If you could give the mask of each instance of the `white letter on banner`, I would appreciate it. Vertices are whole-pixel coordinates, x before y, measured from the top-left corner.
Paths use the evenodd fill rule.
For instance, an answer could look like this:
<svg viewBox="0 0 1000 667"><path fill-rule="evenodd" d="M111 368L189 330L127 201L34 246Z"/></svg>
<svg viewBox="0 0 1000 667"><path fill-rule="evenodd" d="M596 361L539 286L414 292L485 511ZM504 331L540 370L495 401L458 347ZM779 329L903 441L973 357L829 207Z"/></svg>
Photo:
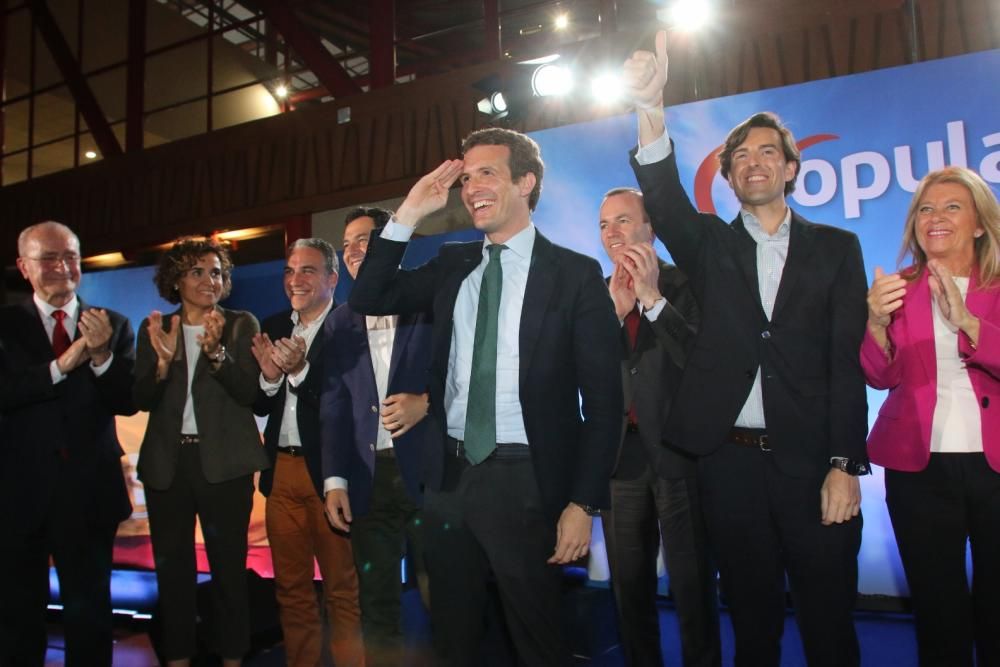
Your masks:
<svg viewBox="0 0 1000 667"><path fill-rule="evenodd" d="M801 206L820 206L830 201L835 196L837 185L837 177L834 167L827 161L819 159L810 159L802 162L796 184L796 188L792 196ZM811 172L816 172L820 185L816 193L811 193L806 190L806 175Z"/></svg>
<svg viewBox="0 0 1000 667"><path fill-rule="evenodd" d="M841 161L845 217L849 219L860 217L860 202L877 198L887 191L890 181L890 166L885 157L879 153L872 151L864 151L844 157ZM873 178L871 184L860 188L858 182L858 167L862 165L867 165L873 169Z"/></svg>
<svg viewBox="0 0 1000 667"><path fill-rule="evenodd" d="M949 149L949 157L950 165L955 166L968 167L967 155L963 121L952 121L947 124L947 133Z"/></svg>
<svg viewBox="0 0 1000 667"><path fill-rule="evenodd" d="M979 172L983 179L992 183L1000 183L1000 151L995 151L986 155L980 163ZM1000 133L994 133L982 138L982 142L985 148L989 148L1000 145Z"/></svg>
<svg viewBox="0 0 1000 667"><path fill-rule="evenodd" d="M894 158L897 182L904 191L911 192L915 192L918 182L913 175L913 170L910 146L898 146L894 148Z"/></svg>

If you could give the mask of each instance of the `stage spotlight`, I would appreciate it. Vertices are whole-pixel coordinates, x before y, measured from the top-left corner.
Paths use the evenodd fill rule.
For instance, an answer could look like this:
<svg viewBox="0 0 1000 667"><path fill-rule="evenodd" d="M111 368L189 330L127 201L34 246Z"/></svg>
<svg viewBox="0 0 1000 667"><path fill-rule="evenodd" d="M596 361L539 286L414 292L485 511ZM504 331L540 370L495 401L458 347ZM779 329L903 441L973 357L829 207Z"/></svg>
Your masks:
<svg viewBox="0 0 1000 667"><path fill-rule="evenodd" d="M571 71L564 67L551 64L546 64L537 68L532 75L531 83L533 94L541 97L565 94L572 90L574 82Z"/></svg>
<svg viewBox="0 0 1000 667"><path fill-rule="evenodd" d="M87 150L84 154L84 156L88 159L96 159L97 155L96 151L92 150Z"/></svg>
<svg viewBox="0 0 1000 667"><path fill-rule="evenodd" d="M559 31L564 30L568 27L569 19L568 14L563 13L558 15L555 19L554 24L555 29Z"/></svg>
<svg viewBox="0 0 1000 667"><path fill-rule="evenodd" d="M277 98L283 99L287 97L288 93L288 88L283 84L279 84L275 89L275 94Z"/></svg>
<svg viewBox="0 0 1000 667"><path fill-rule="evenodd" d="M591 92L595 101L601 104L607 104L615 102L621 98L623 91L622 82L618 75L610 73L602 73L592 79L591 86Z"/></svg>
<svg viewBox="0 0 1000 667"><path fill-rule="evenodd" d="M699 30L707 24L711 16L711 9L710 4L704 0L676 0L669 9L658 12L658 18L671 24L675 29L686 32L693 32Z"/></svg>
<svg viewBox="0 0 1000 667"><path fill-rule="evenodd" d="M505 114L508 109L508 104L502 92L497 91L482 99L477 103L477 107L480 112L487 115Z"/></svg>

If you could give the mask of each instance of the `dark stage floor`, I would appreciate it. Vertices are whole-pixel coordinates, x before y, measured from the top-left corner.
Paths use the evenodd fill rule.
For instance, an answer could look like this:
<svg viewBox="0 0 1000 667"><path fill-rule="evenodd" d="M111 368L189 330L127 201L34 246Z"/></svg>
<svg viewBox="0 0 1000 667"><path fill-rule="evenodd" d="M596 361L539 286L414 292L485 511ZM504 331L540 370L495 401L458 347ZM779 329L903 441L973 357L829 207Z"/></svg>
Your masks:
<svg viewBox="0 0 1000 667"><path fill-rule="evenodd" d="M605 588L575 585L568 590L566 616L574 649L579 655L577 664L616 666L624 664L615 635L615 624L610 592ZM906 667L917 665L912 617L906 614L859 612L856 616L863 662L866 667ZM155 620L146 617L140 589L146 584L146 576L136 575L119 580L118 585L134 594L131 611L140 611L138 616L119 615L114 667L153 667L158 664L151 637L155 635ZM408 652L407 667L423 667L432 665L429 647L429 620L416 590L411 588L404 595L404 631ZM273 609L263 609L255 621L254 652L244 663L247 667L276 667L286 664ZM665 665L680 666L681 660L676 619L672 606L665 600L660 606L660 626ZM782 667L797 667L805 665L794 615L788 614L783 645ZM62 635L55 611L49 628L50 642L46 667L63 666ZM722 613L723 665L731 665L733 658L733 639L728 614ZM250 588L258 587L259 600L266 600L269 581L255 579ZM492 656L488 664L500 667L511 662L501 654Z"/></svg>

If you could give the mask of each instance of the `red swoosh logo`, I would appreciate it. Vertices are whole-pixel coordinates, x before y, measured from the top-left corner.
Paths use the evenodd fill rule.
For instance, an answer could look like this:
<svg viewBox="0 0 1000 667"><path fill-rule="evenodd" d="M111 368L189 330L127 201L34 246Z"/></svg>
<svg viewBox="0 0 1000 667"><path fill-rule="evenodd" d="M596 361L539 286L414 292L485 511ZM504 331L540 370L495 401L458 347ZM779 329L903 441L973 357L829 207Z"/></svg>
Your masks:
<svg viewBox="0 0 1000 667"><path fill-rule="evenodd" d="M712 183L719 168L718 156L724 146L720 145L704 158L696 172L694 184L694 193L696 210L714 214L716 210L711 194ZM822 142L840 138L836 134L818 134L806 137L796 143L800 152L812 146Z"/></svg>

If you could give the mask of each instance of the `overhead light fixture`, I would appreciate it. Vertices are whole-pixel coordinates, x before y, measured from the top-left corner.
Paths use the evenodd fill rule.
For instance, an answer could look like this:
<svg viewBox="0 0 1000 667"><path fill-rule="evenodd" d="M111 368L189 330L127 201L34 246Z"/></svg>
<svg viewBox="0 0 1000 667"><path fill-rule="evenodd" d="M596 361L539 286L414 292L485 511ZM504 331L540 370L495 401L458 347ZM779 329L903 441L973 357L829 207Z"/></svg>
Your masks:
<svg viewBox="0 0 1000 667"><path fill-rule="evenodd" d="M127 263L127 260L121 252L112 252L83 258L82 261L85 266L93 268L108 268L122 265Z"/></svg>
<svg viewBox="0 0 1000 667"><path fill-rule="evenodd" d="M695 32L707 25L712 13L710 3L705 0L676 0L670 7L661 10L656 14L660 20L671 25L675 29L684 32Z"/></svg>
<svg viewBox="0 0 1000 667"><path fill-rule="evenodd" d="M477 108L482 114L501 117L498 115L506 114L508 107L507 101L501 91L495 91L488 96L483 98L477 102Z"/></svg>
<svg viewBox="0 0 1000 667"><path fill-rule="evenodd" d="M532 90L535 95L542 97L563 95L571 91L574 85L572 73L568 68L549 63L538 67L534 72L531 79Z"/></svg>
<svg viewBox="0 0 1000 667"><path fill-rule="evenodd" d="M556 16L554 23L555 29L560 31L564 30L568 27L569 23L569 18L567 13L563 13Z"/></svg>
<svg viewBox="0 0 1000 667"><path fill-rule="evenodd" d="M288 96L288 88L283 84L279 84L275 89L275 94L278 98L283 99Z"/></svg>
<svg viewBox="0 0 1000 667"><path fill-rule="evenodd" d="M609 104L618 100L622 97L623 89L621 78L617 75L609 72L605 72L594 77L591 82L591 93L594 100L600 104Z"/></svg>
<svg viewBox="0 0 1000 667"><path fill-rule="evenodd" d="M213 238L224 241L241 241L263 237L283 230L283 225L271 225L267 226L263 226L217 232L211 235Z"/></svg>
<svg viewBox="0 0 1000 667"><path fill-rule="evenodd" d="M84 156L88 159L96 159L97 157L97 153L93 150L89 150L85 151Z"/></svg>

